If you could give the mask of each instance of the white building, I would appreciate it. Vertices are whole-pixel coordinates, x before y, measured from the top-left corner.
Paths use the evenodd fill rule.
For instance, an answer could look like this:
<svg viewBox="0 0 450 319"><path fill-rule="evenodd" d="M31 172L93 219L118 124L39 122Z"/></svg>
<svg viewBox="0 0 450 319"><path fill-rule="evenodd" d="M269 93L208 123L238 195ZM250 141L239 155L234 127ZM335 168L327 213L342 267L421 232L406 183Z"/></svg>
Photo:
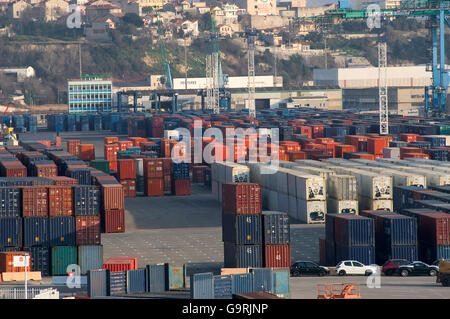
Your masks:
<svg viewBox="0 0 450 319"><path fill-rule="evenodd" d="M12 75L10 74L16 75L17 78L17 82L24 82L24 80L28 78L35 77L35 71L33 67L29 66L30 67L22 68L10 68L8 67L4 68L0 68L0 72L2 72L8 75Z"/></svg>
<svg viewBox="0 0 450 319"><path fill-rule="evenodd" d="M322 69L313 69L313 75L314 85L319 86L338 86L341 88L365 88L378 87L378 67L354 67L352 68ZM412 66L390 67L387 68L387 85L393 87L422 87L432 85L432 72L426 70L426 65L419 65L417 66Z"/></svg>
<svg viewBox="0 0 450 319"><path fill-rule="evenodd" d="M282 87L283 85L282 77L266 76L255 76L255 88L263 88ZM228 77L228 83L224 85L226 88L241 89L246 89L248 86L248 76L236 76L234 77ZM197 90L202 89L206 89L206 78L187 78L187 89L193 89ZM185 89L185 78L174 78L173 81L174 89Z"/></svg>

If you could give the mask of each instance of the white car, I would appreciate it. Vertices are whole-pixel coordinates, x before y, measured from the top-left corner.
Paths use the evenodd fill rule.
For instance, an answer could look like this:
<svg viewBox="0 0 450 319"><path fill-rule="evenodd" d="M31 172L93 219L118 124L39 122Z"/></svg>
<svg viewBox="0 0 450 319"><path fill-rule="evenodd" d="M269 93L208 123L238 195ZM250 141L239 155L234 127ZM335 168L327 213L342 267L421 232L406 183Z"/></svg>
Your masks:
<svg viewBox="0 0 450 319"><path fill-rule="evenodd" d="M376 265L365 265L357 261L351 260L344 260L346 261L341 261L336 267L336 273L341 276L350 275L363 275L368 276L372 274L375 274L378 270L378 266Z"/></svg>

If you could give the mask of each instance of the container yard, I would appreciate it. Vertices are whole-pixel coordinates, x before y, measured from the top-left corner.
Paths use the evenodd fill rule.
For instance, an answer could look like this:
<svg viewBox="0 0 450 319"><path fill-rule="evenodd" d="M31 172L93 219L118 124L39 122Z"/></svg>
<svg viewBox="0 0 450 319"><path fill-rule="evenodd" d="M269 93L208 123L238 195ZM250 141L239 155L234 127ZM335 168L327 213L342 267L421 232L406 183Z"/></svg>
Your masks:
<svg viewBox="0 0 450 319"><path fill-rule="evenodd" d="M12 267L8 260L26 253L31 256L28 284L57 288L61 297L106 298L128 297L206 299L231 299L238 294L267 293L280 299L317 298L317 285L333 282L359 282L363 298L405 298L412 288L417 298L431 298L427 291L433 288L432 298L448 298L448 289L436 282L436 276L406 276L380 271L391 260L419 261L432 265L442 259L450 259L450 163L450 124L435 119L391 117L391 135L378 135L378 119L345 112L329 112L313 110L266 110L257 113L256 119L239 112L216 115L206 113L160 114L117 113L97 115L90 123L89 116L77 115L72 123L67 114L49 115L48 130L35 132L25 129L18 136L18 145L5 144L0 150L0 286L23 287L23 267ZM335 271L337 264L348 260L378 267L384 284L377 292L364 287L368 273L346 279L345 274ZM312 262L329 269L327 276L291 276L291 265ZM67 276L74 264L83 283L79 289L72 290L56 280ZM225 138L194 136L197 128L204 132L215 127ZM242 137L226 131L231 128L253 128L253 132ZM181 136L175 128L184 128L192 137ZM205 151L210 151L212 161L206 160Z"/></svg>

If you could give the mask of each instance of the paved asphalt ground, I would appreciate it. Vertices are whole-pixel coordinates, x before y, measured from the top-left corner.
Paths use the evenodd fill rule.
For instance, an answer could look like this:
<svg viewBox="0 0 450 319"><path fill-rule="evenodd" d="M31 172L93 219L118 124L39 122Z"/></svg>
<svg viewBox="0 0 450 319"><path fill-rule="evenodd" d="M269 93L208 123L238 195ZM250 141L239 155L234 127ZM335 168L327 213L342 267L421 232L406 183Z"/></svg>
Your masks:
<svg viewBox="0 0 450 319"><path fill-rule="evenodd" d="M168 262L174 264L187 264L188 275L195 272L212 271L218 275L223 264L223 245L221 235L221 221L220 206L208 189L201 185L193 185L193 196L167 196L156 198L139 197L126 199L126 233L102 234L102 243L104 247L104 259L113 256L137 256L140 267L150 264ZM317 285L323 283L360 283L361 297L370 299L423 298L435 299L442 298L450 299L450 290L435 283L435 277L381 277L381 288L366 288L366 277L341 277L333 276L320 278L312 277L291 278L291 297L304 299L317 298ZM319 261L318 241L320 237L324 237L324 225L307 225L291 221L291 245L292 261L299 260ZM93 143L96 147L97 158L103 158L103 137L114 134L99 132L77 132L69 138L81 138L83 143ZM177 293L173 297L187 297L188 293ZM65 141L68 134L64 132L62 141Z"/></svg>

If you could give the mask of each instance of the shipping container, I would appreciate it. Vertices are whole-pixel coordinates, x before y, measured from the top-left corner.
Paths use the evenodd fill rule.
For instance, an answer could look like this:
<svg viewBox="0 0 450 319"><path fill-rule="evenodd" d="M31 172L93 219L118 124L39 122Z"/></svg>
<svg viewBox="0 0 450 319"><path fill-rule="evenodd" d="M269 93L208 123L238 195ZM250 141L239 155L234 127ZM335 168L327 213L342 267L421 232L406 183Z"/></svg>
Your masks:
<svg viewBox="0 0 450 319"><path fill-rule="evenodd" d="M136 191L137 193L136 184L136 179L131 180L131 179L127 180L121 180L120 183L123 187L124 191L124 197L136 197Z"/></svg>
<svg viewBox="0 0 450 319"><path fill-rule="evenodd" d="M81 274L83 275L87 274L90 270L102 269L103 259L103 247L100 245L79 245L78 248L78 264L81 270Z"/></svg>
<svg viewBox="0 0 450 319"><path fill-rule="evenodd" d="M262 243L261 224L261 215L239 215L224 213L222 216L222 241L240 245L244 245L258 244Z"/></svg>
<svg viewBox="0 0 450 319"><path fill-rule="evenodd" d="M176 196L182 196L191 195L191 183L190 179L172 179L172 184L171 186L172 194Z"/></svg>
<svg viewBox="0 0 450 319"><path fill-rule="evenodd" d="M137 261L137 257L111 257L106 260L103 264L103 269L108 269L112 272L123 271L134 270L138 269Z"/></svg>
<svg viewBox="0 0 450 319"><path fill-rule="evenodd" d="M132 179L136 179L136 163L134 159L119 159L118 162L118 168L119 176L120 180Z"/></svg>
<svg viewBox="0 0 450 319"><path fill-rule="evenodd" d="M239 215L260 214L262 210L261 189L260 185L253 183L222 183L222 211Z"/></svg>
<svg viewBox="0 0 450 319"><path fill-rule="evenodd" d="M335 223L334 227L336 244L340 245L351 246L364 246L362 245L375 246L375 228L374 219L358 216L345 214L341 214L334 218Z"/></svg>
<svg viewBox="0 0 450 319"><path fill-rule="evenodd" d="M128 294L139 293L145 293L146 291L146 269L137 269L135 270L128 270L127 273L127 292Z"/></svg>
<svg viewBox="0 0 450 319"><path fill-rule="evenodd" d="M87 215L92 216L100 214L100 190L97 186L85 185L81 185L72 187L73 199L73 204L75 216L85 216Z"/></svg>
<svg viewBox="0 0 450 319"><path fill-rule="evenodd" d="M262 214L263 236L263 243L266 244L271 245L290 244L290 229L289 218L286 213L270 211L263 211Z"/></svg>
<svg viewBox="0 0 450 319"><path fill-rule="evenodd" d="M235 294L243 294L250 293L254 292L253 287L253 274L251 273L245 273L241 274L233 274L231 275L232 279L232 293Z"/></svg>
<svg viewBox="0 0 450 319"><path fill-rule="evenodd" d="M26 253L27 254L30 255L32 254L21 251L11 251L7 252L0 252L0 273L9 272L23 272L25 271L25 267L15 267L14 265L14 261L15 257L24 257ZM26 268L27 268L27 272L31 270L31 263L32 257L33 256L29 257L29 263Z"/></svg>
<svg viewBox="0 0 450 319"><path fill-rule="evenodd" d="M224 267L235 268L262 267L262 250L261 245L237 245L230 243L224 242Z"/></svg>
<svg viewBox="0 0 450 319"><path fill-rule="evenodd" d="M19 188L5 187L0 187L0 217L19 217L21 214L21 201L20 190Z"/></svg>
<svg viewBox="0 0 450 319"><path fill-rule="evenodd" d="M190 299L214 299L214 292L213 273L200 273L196 274L192 274L190 280Z"/></svg>
<svg viewBox="0 0 450 319"><path fill-rule="evenodd" d="M72 192L72 188L68 186L49 186L48 195L49 217L62 216L72 216L73 214Z"/></svg>
<svg viewBox="0 0 450 319"><path fill-rule="evenodd" d="M108 279L110 295L112 296L114 295L118 295L125 294L126 292L127 281L126 280L126 271L117 271L113 272L108 270Z"/></svg>
<svg viewBox="0 0 450 319"><path fill-rule="evenodd" d="M336 262L344 260L355 260L360 262L366 265L375 264L375 246L356 246L336 245Z"/></svg>
<svg viewBox="0 0 450 319"><path fill-rule="evenodd" d="M100 216L76 216L75 219L76 243L76 245L99 245L101 242L101 233Z"/></svg>
<svg viewBox="0 0 450 319"><path fill-rule="evenodd" d="M167 263L165 265L164 263L165 271L165 289L166 291L178 289L182 289L186 287L186 267L185 265L179 266L173 266Z"/></svg>
<svg viewBox="0 0 450 319"><path fill-rule="evenodd" d="M434 243L430 243L422 242L419 244L420 250L420 260L430 264L436 261L437 260L445 259L449 260L450 258L450 245L437 245Z"/></svg>
<svg viewBox="0 0 450 319"><path fill-rule="evenodd" d="M157 293L165 291L165 268L164 264L158 264L156 265L147 265L146 268L147 275L146 273L147 282L146 286L147 288L147 292L153 293Z"/></svg>
<svg viewBox="0 0 450 319"><path fill-rule="evenodd" d="M332 198L328 198L327 203L327 212L331 214L338 214L347 213L351 214L358 215L358 201L356 200L339 200Z"/></svg>
<svg viewBox="0 0 450 319"><path fill-rule="evenodd" d="M24 187L21 189L22 193L22 217L48 217L48 187L34 186L32 187Z"/></svg>
<svg viewBox="0 0 450 319"><path fill-rule="evenodd" d="M271 293L272 293L280 297L286 297L289 295L290 289L289 283L290 277L290 273L289 269L273 269L272 272L272 288Z"/></svg>
<svg viewBox="0 0 450 319"><path fill-rule="evenodd" d="M263 255L264 264L263 262L264 267L279 268L290 268L291 264L291 249L290 244L274 245L269 245L265 244L263 249L264 257Z"/></svg>
<svg viewBox="0 0 450 319"><path fill-rule="evenodd" d="M450 246L450 215L445 213L431 213L418 216L419 226L419 240L430 243L436 243L437 245Z"/></svg>
<svg viewBox="0 0 450 319"><path fill-rule="evenodd" d="M325 215L327 214L327 210L326 201L310 201L298 199L297 202L297 212L296 216L291 216L307 224L320 223L325 223Z"/></svg>
<svg viewBox="0 0 450 319"><path fill-rule="evenodd" d="M145 158L143 161L144 176L147 178L161 178L164 176L163 173L163 160L159 158L157 159Z"/></svg>
<svg viewBox="0 0 450 319"><path fill-rule="evenodd" d="M151 197L156 196L164 196L164 182L163 178L146 178L144 182L144 192L145 196Z"/></svg>
<svg viewBox="0 0 450 319"><path fill-rule="evenodd" d="M417 244L413 245L390 245L384 246L380 249L376 245L376 261L378 265L383 265L387 261L391 259L404 259L410 261L410 262L419 260L418 249L418 245Z"/></svg>
<svg viewBox="0 0 450 319"><path fill-rule="evenodd" d="M91 174L91 170L88 168L68 168L66 171L66 176L73 178L77 180L79 185L91 185L92 181Z"/></svg>
<svg viewBox="0 0 450 319"><path fill-rule="evenodd" d="M0 247L22 247L22 219L14 217L4 217L0 219Z"/></svg>
<svg viewBox="0 0 450 319"><path fill-rule="evenodd" d="M358 195L357 182L356 177L351 175L332 175L327 178L327 194L329 198L332 198L340 201L344 201L349 200L353 201L358 199Z"/></svg>
<svg viewBox="0 0 450 319"><path fill-rule="evenodd" d="M51 217L49 220L49 238L50 246L74 246L76 242L75 229L75 219L72 217Z"/></svg>
<svg viewBox="0 0 450 319"><path fill-rule="evenodd" d="M322 177L311 175L304 175L297 173L295 178L296 184L296 193L297 191L296 198L304 200L326 200L326 188L325 179Z"/></svg>
<svg viewBox="0 0 450 319"><path fill-rule="evenodd" d="M73 246L55 246L51 248L51 259L52 269L51 273L53 276L60 275L68 275L68 266L70 265L77 264L77 248Z"/></svg>
<svg viewBox="0 0 450 319"><path fill-rule="evenodd" d="M110 296L108 281L108 275L107 270L103 269L97 269L95 270L90 270L87 275L88 295L90 298Z"/></svg>
<svg viewBox="0 0 450 319"><path fill-rule="evenodd" d="M103 183L100 187L101 188L102 202L102 208L105 210L120 210L124 209L124 194L123 187L119 183L115 184L107 184Z"/></svg>
<svg viewBox="0 0 450 319"><path fill-rule="evenodd" d="M271 293L272 289L272 269L270 268L251 268L249 273L253 274L253 288L254 292L258 292L262 291Z"/></svg>
<svg viewBox="0 0 450 319"><path fill-rule="evenodd" d="M47 217L30 217L23 219L23 245L27 247L38 246L49 247L49 221Z"/></svg>
<svg viewBox="0 0 450 319"><path fill-rule="evenodd" d="M232 299L232 279L230 275L221 275L219 276L215 276L213 277L214 299Z"/></svg>
<svg viewBox="0 0 450 319"><path fill-rule="evenodd" d="M121 233L125 232L125 218L124 209L120 209L118 210L106 210L102 213L101 217L101 221L102 231L106 233Z"/></svg>

